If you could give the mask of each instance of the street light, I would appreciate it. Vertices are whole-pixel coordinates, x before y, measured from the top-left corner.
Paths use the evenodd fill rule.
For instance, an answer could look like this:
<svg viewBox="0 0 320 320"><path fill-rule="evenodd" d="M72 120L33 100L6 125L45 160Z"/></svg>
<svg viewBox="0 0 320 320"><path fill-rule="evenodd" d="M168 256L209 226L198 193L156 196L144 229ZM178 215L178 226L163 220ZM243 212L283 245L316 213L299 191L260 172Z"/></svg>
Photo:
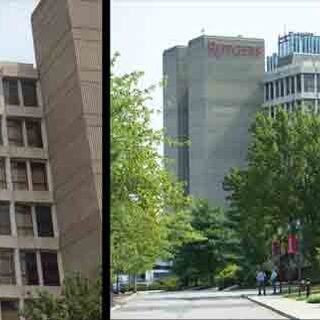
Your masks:
<svg viewBox="0 0 320 320"><path fill-rule="evenodd" d="M302 225L300 220L299 217L296 221L297 236L298 244L298 279L300 283L301 281L301 267L302 269L301 262L301 238L299 232L301 229Z"/></svg>
<svg viewBox="0 0 320 320"><path fill-rule="evenodd" d="M281 263L281 255L282 241L281 243L282 239L281 239L282 237L283 229L280 225L277 230L277 231L279 238L279 248L280 246L279 255L279 287L280 295L282 292L282 280Z"/></svg>

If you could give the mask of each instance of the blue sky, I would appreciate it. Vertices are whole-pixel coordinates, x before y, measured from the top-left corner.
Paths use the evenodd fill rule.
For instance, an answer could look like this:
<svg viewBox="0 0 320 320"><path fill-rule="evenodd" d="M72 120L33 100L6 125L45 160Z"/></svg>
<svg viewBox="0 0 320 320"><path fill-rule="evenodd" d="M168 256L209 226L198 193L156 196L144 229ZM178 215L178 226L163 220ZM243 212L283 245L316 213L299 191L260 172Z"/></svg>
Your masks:
<svg viewBox="0 0 320 320"><path fill-rule="evenodd" d="M203 27L206 35L217 35L257 37L265 39L266 53L270 54L276 50L278 34L283 34L284 30L300 32L313 32L320 35L320 1L279 0L259 1L224 0L223 2L218 0L197 1L187 0L139 0L113 0L111 7L111 47L112 53L116 50L120 52L120 71L126 72L138 69L145 71L144 85L158 83L162 77L162 53L165 49L177 45L186 45L189 40L200 35ZM154 100L149 106L162 109L162 90L158 89L154 95ZM162 115L154 117L152 125L156 128L162 128Z"/></svg>
<svg viewBox="0 0 320 320"><path fill-rule="evenodd" d="M0 0L0 61L10 61L31 63L35 63L34 56L33 43L31 25L31 14L39 1L33 0Z"/></svg>

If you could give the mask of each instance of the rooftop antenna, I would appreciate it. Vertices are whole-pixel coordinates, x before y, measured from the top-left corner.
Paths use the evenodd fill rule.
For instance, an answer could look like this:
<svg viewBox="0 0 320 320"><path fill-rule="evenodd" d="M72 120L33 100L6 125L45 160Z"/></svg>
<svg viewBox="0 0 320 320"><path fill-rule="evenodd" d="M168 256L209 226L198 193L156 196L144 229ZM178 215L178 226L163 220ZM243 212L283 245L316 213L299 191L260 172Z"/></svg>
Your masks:
<svg viewBox="0 0 320 320"><path fill-rule="evenodd" d="M201 34L204 35L205 35L205 29L203 27L201 30Z"/></svg>

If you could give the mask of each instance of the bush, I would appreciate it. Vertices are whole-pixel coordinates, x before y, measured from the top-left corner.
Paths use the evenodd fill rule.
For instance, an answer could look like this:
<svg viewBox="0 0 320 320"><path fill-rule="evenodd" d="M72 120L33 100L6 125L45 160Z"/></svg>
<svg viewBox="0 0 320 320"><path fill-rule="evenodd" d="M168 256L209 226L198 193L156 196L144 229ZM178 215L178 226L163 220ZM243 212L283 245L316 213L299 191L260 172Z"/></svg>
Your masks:
<svg viewBox="0 0 320 320"><path fill-rule="evenodd" d="M312 294L308 297L307 302L310 303L320 303L320 294Z"/></svg>
<svg viewBox="0 0 320 320"><path fill-rule="evenodd" d="M222 289L226 287L231 286L237 283L238 279L239 271L240 271L240 267L234 264L230 264L225 267L225 268L221 270L215 278L215 282L219 289Z"/></svg>
<svg viewBox="0 0 320 320"><path fill-rule="evenodd" d="M137 283L137 291L156 290L168 290L168 291L172 290L176 290L178 287L178 278L175 276L169 276L162 279L154 281L154 282L148 285L147 283ZM130 284L122 285L120 291L121 293L132 291L134 290L133 284L131 282Z"/></svg>

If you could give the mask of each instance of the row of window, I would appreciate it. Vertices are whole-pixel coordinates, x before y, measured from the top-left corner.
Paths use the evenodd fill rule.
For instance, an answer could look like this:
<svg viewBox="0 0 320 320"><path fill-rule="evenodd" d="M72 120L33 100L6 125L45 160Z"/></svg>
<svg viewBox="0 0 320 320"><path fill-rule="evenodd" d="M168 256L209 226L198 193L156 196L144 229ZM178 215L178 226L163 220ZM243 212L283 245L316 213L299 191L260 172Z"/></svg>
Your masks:
<svg viewBox="0 0 320 320"><path fill-rule="evenodd" d="M31 174L31 178L32 190L37 191L47 191L48 189L46 163L42 161L17 159L13 159L10 161L11 167L11 178L13 190L29 190L28 176L27 171L27 165L30 164ZM8 189L7 183L6 170L6 163L4 158L0 158L0 189Z"/></svg>
<svg viewBox="0 0 320 320"><path fill-rule="evenodd" d="M30 120L19 119L13 118L15 119L7 118L7 128L8 144L12 146L24 147L43 148L43 143L41 129L41 120L30 119ZM25 127L26 133L26 139L24 139L24 132L23 128ZM3 145L2 136L0 140Z"/></svg>
<svg viewBox="0 0 320 320"><path fill-rule="evenodd" d="M7 105L22 105L28 107L34 107L38 106L37 95L36 85L36 81L31 79L4 78L3 79L3 84L5 103Z"/></svg>
<svg viewBox="0 0 320 320"><path fill-rule="evenodd" d="M294 102L290 102L281 104L278 105L280 106L272 106L267 110L271 111L269 113L272 118L275 118L277 108L281 108L288 113L298 111L303 109L304 112L318 114L320 110L319 105L320 107L320 99L318 102L318 108L316 108L316 100L312 99L306 99L302 100L298 100Z"/></svg>
<svg viewBox="0 0 320 320"><path fill-rule="evenodd" d="M315 92L317 87L317 92L320 92L320 74L314 74L300 74L295 76L291 76L271 82L265 83L265 101L272 100L276 98L282 97L293 94L297 93L301 93L302 89L302 76L303 78L303 92ZM317 86L316 85L317 82Z"/></svg>
<svg viewBox="0 0 320 320"><path fill-rule="evenodd" d="M38 251L34 250L19 250L19 258L21 270L22 284L25 285L39 285L39 272L41 272L38 267L37 262L37 254L39 255L41 263L43 285L50 286L60 286L60 281L57 254L56 252L43 250ZM0 248L0 285L16 285L16 278L14 256L14 249L8 249Z"/></svg>
<svg viewBox="0 0 320 320"><path fill-rule="evenodd" d="M39 237L54 237L54 232L53 227L51 207L47 205L36 205L34 206L26 204L15 204L14 211L15 209L15 221L17 232L18 237L32 237L36 235ZM12 229L10 217L10 207L9 203L0 203L0 235L12 235ZM32 214L32 210L34 210L34 215Z"/></svg>

